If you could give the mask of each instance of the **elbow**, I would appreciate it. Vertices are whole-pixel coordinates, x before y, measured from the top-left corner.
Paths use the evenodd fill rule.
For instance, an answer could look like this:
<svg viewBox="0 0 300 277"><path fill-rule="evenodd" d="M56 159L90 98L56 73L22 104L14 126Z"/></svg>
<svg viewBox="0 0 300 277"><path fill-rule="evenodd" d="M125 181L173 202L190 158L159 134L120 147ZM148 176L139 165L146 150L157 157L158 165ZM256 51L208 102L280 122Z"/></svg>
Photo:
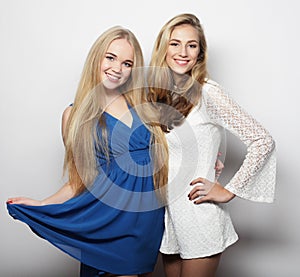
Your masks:
<svg viewBox="0 0 300 277"><path fill-rule="evenodd" d="M247 152L250 152L255 151L252 153L256 153L259 156L268 156L274 151L276 147L275 142L273 138L270 134L266 134L265 136L261 136L261 137L255 140L250 144Z"/></svg>
<svg viewBox="0 0 300 277"><path fill-rule="evenodd" d="M274 149L275 151L276 145L275 141L271 135L269 137L270 143L270 147L271 153Z"/></svg>
<svg viewBox="0 0 300 277"><path fill-rule="evenodd" d="M275 140L274 140L272 136L268 134L265 139L264 142L266 154L270 154L275 150L276 146Z"/></svg>

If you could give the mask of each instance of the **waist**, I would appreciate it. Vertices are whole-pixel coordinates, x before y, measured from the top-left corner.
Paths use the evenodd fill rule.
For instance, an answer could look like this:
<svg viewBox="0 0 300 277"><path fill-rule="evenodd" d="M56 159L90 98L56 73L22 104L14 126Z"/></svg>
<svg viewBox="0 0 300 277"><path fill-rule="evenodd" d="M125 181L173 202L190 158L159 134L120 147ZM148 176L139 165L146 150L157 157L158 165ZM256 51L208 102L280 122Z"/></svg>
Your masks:
<svg viewBox="0 0 300 277"><path fill-rule="evenodd" d="M119 153L111 155L109 161L104 157L101 157L98 165L102 167L107 165L108 164L112 164L116 163L121 164L119 163L125 164L123 163L130 164L146 164L150 162L151 160L151 156L149 147L144 149L129 150L128 152Z"/></svg>

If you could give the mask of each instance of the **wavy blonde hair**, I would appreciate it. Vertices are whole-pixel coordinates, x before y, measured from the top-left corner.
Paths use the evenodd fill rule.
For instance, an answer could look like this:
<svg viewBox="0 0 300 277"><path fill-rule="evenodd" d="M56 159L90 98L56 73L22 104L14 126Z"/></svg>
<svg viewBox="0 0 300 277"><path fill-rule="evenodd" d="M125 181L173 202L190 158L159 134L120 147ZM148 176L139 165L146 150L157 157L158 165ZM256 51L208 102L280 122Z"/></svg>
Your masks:
<svg viewBox="0 0 300 277"><path fill-rule="evenodd" d="M150 63L150 69L148 75L149 91L148 96L148 100L154 103L161 103L166 104L164 109L161 113L161 127L165 132L180 124L184 118L188 115L192 108L200 101L201 95L201 88L208 75L207 70L207 44L203 29L198 18L192 14L185 13L176 16L171 19L163 26L158 35L154 47ZM166 55L171 35L175 27L185 24L190 25L196 29L198 33L198 38L200 49L196 63L190 72L187 73L184 77L184 85L177 92L173 85L175 85L172 71L168 66L166 62Z"/></svg>
<svg viewBox="0 0 300 277"><path fill-rule="evenodd" d="M78 194L82 192L86 187L90 185L98 174L96 158L96 149L103 151L107 158L109 152L107 138L107 130L105 122L102 115L104 111L105 104L101 96L102 93L105 88L101 85L100 74L100 65L105 56L107 50L112 41L119 39L126 39L133 48L134 56L132 70L129 78L119 89L124 93L124 97L131 106L135 108L138 115L150 131L152 135L151 140L151 145L160 145L160 147L152 147L154 166L156 170L154 174L154 182L155 188L159 188L163 186L167 183L168 169L168 151L165 136L157 124L158 120L153 109L147 101L145 90L143 67L144 65L143 56L140 45L132 32L119 26L117 26L107 30L97 39L91 48L85 63L71 112L67 124L65 140L65 144L66 150L65 154L64 171L68 170L69 181L74 191ZM103 140L100 140L96 130L96 125L100 123Z"/></svg>

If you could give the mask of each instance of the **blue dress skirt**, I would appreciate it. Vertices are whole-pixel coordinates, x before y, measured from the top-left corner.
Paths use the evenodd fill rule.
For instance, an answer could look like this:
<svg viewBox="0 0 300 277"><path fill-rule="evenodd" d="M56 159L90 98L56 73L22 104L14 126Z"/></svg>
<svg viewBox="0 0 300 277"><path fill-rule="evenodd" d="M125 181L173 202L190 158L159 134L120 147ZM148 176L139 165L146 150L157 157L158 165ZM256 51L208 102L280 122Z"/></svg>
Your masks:
<svg viewBox="0 0 300 277"><path fill-rule="evenodd" d="M99 173L91 186L82 193L61 204L53 204L42 206L32 206L13 204L7 204L8 212L12 217L25 223L39 236L45 239L63 251L86 265L98 269L100 274L105 272L122 275L139 274L153 271L156 261L163 233L164 223L164 209L158 200L153 184L153 169L150 151L150 132L140 120L135 111L131 109L133 120L132 125L128 126L108 113L104 113L108 134L109 153L110 159L109 163L101 151L97 150L96 153ZM101 128L97 125L97 132L101 139Z"/></svg>

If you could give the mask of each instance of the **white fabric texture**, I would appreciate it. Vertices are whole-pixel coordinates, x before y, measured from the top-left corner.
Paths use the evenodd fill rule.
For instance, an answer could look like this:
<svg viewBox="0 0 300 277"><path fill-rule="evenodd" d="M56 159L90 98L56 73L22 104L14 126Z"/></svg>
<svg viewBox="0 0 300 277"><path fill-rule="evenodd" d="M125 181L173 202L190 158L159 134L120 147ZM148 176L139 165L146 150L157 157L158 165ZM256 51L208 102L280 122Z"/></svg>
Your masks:
<svg viewBox="0 0 300 277"><path fill-rule="evenodd" d="M218 157L219 148L224 134L224 128L239 138L247 146L247 153L243 163L240 168L235 174L225 188L242 198L260 202L272 202L274 198L276 169L275 144L269 133L226 94L217 83L209 80L202 86L202 99L193 109L181 125L176 127L167 134L167 138L169 149L169 183L167 189L168 204L166 208L165 219L165 230L160 250L164 254L180 254L181 258L186 259L205 257L222 252L230 245L234 243L238 238L226 208L227 204L205 203L197 205L188 199L188 195L192 188L189 183L195 178L202 177L215 182L215 163Z"/></svg>

